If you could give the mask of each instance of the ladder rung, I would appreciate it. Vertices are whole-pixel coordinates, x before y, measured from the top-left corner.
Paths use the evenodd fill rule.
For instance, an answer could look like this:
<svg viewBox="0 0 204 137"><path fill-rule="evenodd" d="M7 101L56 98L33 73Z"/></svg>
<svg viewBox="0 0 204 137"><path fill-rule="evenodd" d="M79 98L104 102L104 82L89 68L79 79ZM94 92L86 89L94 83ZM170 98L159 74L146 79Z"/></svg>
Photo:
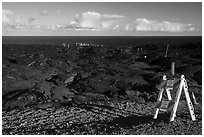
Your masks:
<svg viewBox="0 0 204 137"><path fill-rule="evenodd" d="M166 112L168 110L166 109L160 109L160 111Z"/></svg>

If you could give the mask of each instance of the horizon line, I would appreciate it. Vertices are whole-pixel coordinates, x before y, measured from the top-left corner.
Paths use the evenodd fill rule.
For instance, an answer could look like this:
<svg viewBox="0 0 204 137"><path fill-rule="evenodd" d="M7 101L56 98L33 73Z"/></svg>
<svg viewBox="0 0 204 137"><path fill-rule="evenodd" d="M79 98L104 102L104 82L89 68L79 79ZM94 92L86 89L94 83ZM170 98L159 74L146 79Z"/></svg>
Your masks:
<svg viewBox="0 0 204 137"><path fill-rule="evenodd" d="M128 36L126 35L122 36L123 35L116 36L118 35L113 36L105 35L107 36L101 35L94 36L90 36L80 35L82 36L76 35L71 35L73 36L67 35L68 36L62 35L55 35L57 36L53 35L38 35L40 36L34 35L23 35L19 36L13 35L15 36L8 35L10 36L1 36L4 37L36 37L34 36L39 37L49 37L47 36L52 37L52 36L57 37L170 37L168 36L173 37L181 37L179 36L184 37L194 37L192 36L198 37L202 37L202 35L153 35L145 36L147 35L135 36Z"/></svg>

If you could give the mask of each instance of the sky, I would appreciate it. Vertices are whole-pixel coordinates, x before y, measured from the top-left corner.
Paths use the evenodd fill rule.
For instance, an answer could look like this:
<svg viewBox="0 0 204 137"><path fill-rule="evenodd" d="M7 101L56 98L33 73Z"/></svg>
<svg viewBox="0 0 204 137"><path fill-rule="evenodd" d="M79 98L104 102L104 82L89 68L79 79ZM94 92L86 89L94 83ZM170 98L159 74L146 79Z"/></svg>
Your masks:
<svg viewBox="0 0 204 137"><path fill-rule="evenodd" d="M2 36L202 36L202 2L151 2L100 2L51 2L2 2Z"/></svg>

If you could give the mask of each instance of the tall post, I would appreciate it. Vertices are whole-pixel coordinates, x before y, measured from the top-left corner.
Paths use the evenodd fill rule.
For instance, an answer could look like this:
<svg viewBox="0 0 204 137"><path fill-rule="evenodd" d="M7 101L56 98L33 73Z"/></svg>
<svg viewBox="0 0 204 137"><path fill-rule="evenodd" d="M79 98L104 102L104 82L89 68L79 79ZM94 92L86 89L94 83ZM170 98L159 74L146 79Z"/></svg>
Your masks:
<svg viewBox="0 0 204 137"><path fill-rule="evenodd" d="M169 44L167 44L167 50L166 48L165 59L167 56L168 52Z"/></svg>
<svg viewBox="0 0 204 137"><path fill-rule="evenodd" d="M175 72L175 63L173 62L171 62L171 75L174 76Z"/></svg>

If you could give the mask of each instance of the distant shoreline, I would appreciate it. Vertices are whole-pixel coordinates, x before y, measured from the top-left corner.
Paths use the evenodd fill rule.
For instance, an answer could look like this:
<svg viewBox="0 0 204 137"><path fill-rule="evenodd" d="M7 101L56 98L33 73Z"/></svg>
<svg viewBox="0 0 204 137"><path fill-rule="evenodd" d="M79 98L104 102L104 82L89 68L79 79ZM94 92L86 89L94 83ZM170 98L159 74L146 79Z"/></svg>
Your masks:
<svg viewBox="0 0 204 137"><path fill-rule="evenodd" d="M2 36L2 44L50 44L62 44L64 43L69 44L73 44L78 42L89 43L101 44L108 45L115 45L122 46L137 45L156 44L166 45L167 44L174 45L178 45L188 43L195 43L199 42L202 43L202 36Z"/></svg>

